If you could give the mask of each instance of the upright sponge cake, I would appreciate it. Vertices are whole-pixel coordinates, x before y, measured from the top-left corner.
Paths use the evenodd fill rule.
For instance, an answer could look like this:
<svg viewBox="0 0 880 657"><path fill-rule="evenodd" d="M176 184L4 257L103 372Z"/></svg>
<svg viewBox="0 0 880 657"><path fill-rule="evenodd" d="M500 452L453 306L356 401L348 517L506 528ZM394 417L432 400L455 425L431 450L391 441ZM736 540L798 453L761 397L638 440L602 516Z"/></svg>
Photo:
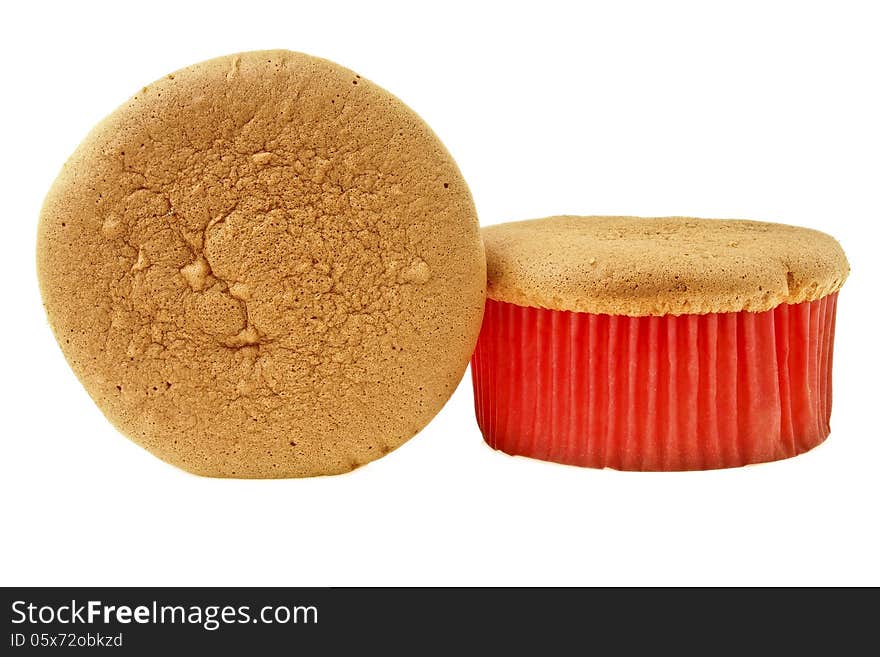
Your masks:
<svg viewBox="0 0 880 657"><path fill-rule="evenodd" d="M577 465L632 470L695 470L736 466L794 456L819 444L830 432L832 352L837 293L850 271L845 255L833 237L807 228L740 220L710 220L679 217L656 218L559 216L487 227L483 231L487 254L488 280L487 311L472 366L478 422L488 443L506 452Z"/></svg>
<svg viewBox="0 0 880 657"><path fill-rule="evenodd" d="M345 472L390 452L418 432L444 404L463 374L480 328L485 292L485 263L472 197L451 156L430 128L396 97L353 72L326 60L287 51L264 51L222 57L185 68L146 87L97 126L69 159L45 200L38 233L38 276L49 321L69 363L98 406L120 431L162 459L197 474L231 477L297 477Z"/></svg>

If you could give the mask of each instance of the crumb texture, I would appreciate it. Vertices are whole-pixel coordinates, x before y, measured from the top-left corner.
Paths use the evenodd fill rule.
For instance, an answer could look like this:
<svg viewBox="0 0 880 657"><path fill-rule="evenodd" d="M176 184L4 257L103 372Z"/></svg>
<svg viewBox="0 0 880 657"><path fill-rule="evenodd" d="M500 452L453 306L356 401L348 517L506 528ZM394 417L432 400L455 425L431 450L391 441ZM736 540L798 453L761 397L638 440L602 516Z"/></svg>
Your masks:
<svg viewBox="0 0 880 657"><path fill-rule="evenodd" d="M769 310L783 303L794 304L818 299L839 290L850 270L840 245L831 236L814 230L787 225L743 220L726 220L667 217L662 218L558 216L489 226L482 230L487 260L489 298L525 306L601 314L636 316L653 316Z"/></svg>
<svg viewBox="0 0 880 657"><path fill-rule="evenodd" d="M196 474L230 477L298 477L346 472L389 452L417 433L445 403L463 374L479 331L485 296L485 262L473 200L453 160L427 125L397 98L352 71L322 59L286 51L260 51L218 58L178 71L144 88L94 129L68 161L45 200L38 231L38 272L47 316L66 358L98 406L123 433L161 458Z"/></svg>

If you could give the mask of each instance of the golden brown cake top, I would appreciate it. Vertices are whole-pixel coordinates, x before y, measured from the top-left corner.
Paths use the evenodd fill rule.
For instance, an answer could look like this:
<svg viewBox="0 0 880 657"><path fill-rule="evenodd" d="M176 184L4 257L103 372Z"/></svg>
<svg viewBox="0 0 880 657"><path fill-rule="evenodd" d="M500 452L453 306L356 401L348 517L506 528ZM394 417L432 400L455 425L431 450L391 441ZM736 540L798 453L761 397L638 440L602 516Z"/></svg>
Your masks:
<svg viewBox="0 0 880 657"><path fill-rule="evenodd" d="M456 388L473 350L485 302L485 261L473 199L453 159L427 124L392 94L340 65L299 53L266 50L225 56L185 68L149 85L100 123L72 155L46 198L38 229L38 273L48 318L67 359L97 404L121 431L163 459L198 474L238 477L305 476L349 471L398 447L426 424Z"/></svg>
<svg viewBox="0 0 880 657"><path fill-rule="evenodd" d="M837 240L822 232L788 225L742 220L721 220L680 217L646 218L638 217L558 216L491 226L482 229L487 256L489 298L519 305L602 314L637 316L769 310L780 304L814 300L839 290L849 272L849 264Z"/></svg>

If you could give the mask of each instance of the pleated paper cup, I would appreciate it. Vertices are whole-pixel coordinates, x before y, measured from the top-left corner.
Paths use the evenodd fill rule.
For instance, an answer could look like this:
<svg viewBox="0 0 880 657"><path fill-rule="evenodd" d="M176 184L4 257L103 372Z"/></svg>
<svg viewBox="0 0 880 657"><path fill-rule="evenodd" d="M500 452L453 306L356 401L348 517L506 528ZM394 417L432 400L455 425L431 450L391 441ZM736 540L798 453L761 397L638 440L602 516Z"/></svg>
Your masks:
<svg viewBox="0 0 880 657"><path fill-rule="evenodd" d="M698 470L733 467L787 458L814 448L828 436L830 430L832 358L837 292L814 301L780 305L769 311L636 317L594 314L527 307L489 299L472 364L476 417L487 444L506 453L580 466L649 471Z"/></svg>

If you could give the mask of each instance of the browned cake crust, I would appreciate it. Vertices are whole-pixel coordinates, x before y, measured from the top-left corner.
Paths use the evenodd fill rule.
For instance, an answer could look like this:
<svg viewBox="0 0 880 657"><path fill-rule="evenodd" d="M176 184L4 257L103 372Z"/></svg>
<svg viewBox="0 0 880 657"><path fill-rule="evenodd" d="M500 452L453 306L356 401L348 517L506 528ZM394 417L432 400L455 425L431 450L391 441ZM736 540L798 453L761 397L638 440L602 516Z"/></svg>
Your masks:
<svg viewBox="0 0 880 657"><path fill-rule="evenodd" d="M70 158L46 198L38 229L38 274L48 318L69 363L98 406L123 433L164 460L197 474L234 477L292 477L342 473L386 454L417 433L445 403L462 376L476 340L485 297L485 263L473 200L451 156L426 124L397 98L351 71L326 60L287 51L263 51L221 57L183 69L145 88L98 125Z"/></svg>
<svg viewBox="0 0 880 657"><path fill-rule="evenodd" d="M560 216L488 226L482 231L486 248L489 298L525 306L593 313L635 316L697 314L716 312L764 311L781 304L814 300L839 290L850 270L839 243L827 234L801 227L742 220L719 220L678 217L655 218Z"/></svg>

